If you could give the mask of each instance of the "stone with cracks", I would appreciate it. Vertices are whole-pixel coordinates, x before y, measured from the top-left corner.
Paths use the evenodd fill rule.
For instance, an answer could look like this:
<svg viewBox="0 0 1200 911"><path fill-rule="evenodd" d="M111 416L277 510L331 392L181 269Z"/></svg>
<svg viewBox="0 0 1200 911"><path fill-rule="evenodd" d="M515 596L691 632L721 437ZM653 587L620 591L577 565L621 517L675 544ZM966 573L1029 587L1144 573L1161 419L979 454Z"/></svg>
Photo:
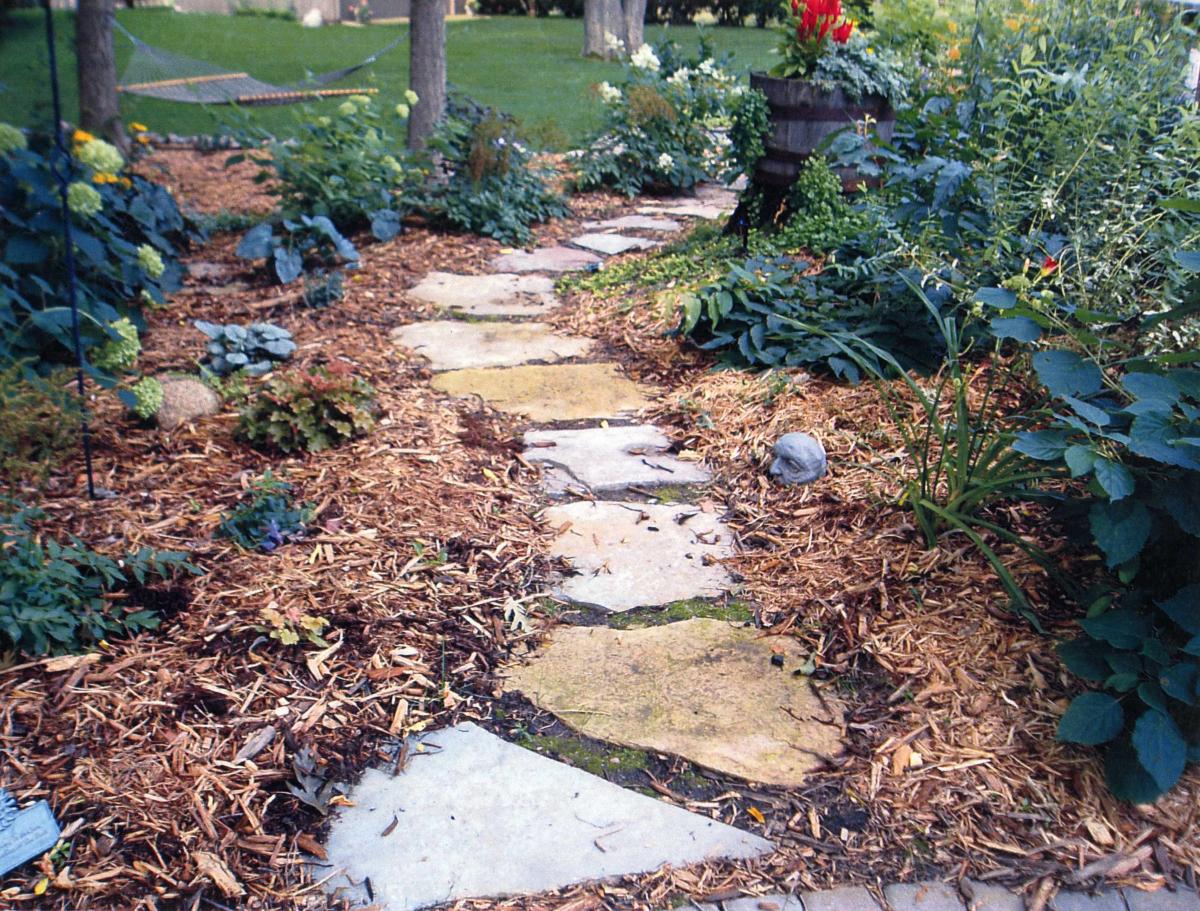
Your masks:
<svg viewBox="0 0 1200 911"><path fill-rule="evenodd" d="M526 461L544 464L542 481L544 489L555 495L576 488L602 493L621 490L633 486L649 487L658 485L701 484L710 480L710 473L697 462L683 461L668 453L671 441L657 428L646 425L636 425L572 430L544 430L527 432L524 437Z"/></svg>
<svg viewBox="0 0 1200 911"><path fill-rule="evenodd" d="M455 395L477 395L501 411L525 415L536 421L563 421L622 417L649 404L642 388L621 374L615 364L568 364L469 369L440 374L431 381L434 389Z"/></svg>
<svg viewBox="0 0 1200 911"><path fill-rule="evenodd" d="M734 583L719 561L732 555L732 535L725 525L696 506L631 502L583 501L549 508L544 513L548 525L562 530L551 546L551 556L565 558L577 574L564 577L556 587L556 593L576 603L618 612L693 598L716 597L731 589Z"/></svg>
<svg viewBox="0 0 1200 911"><path fill-rule="evenodd" d="M562 272L583 270L599 263L601 258L590 252L563 246L542 247L530 252L518 251L497 256L491 262L491 267L499 271L516 272Z"/></svg>
<svg viewBox="0 0 1200 911"><path fill-rule="evenodd" d="M425 735L410 745L408 764L400 775L370 769L348 796L354 805L341 808L331 826L320 876L339 869L346 873L325 884L329 892L370 879L375 904L390 911L405 911L462 899L537 893L573 884L656 870L666 864L678 867L717 858L750 858L770 852L772 844L762 838L618 786L505 741L470 723ZM360 884L350 895L366 899Z"/></svg>
<svg viewBox="0 0 1200 911"><path fill-rule="evenodd" d="M163 395L162 402L155 415L155 421L160 428L168 431L176 429L197 419L217 414L221 408L221 398L213 389L195 377L164 375L157 378L161 384Z"/></svg>
<svg viewBox="0 0 1200 911"><path fill-rule="evenodd" d="M586 736L630 747L678 755L713 770L763 784L792 787L803 784L806 774L841 752L841 716L833 697L817 693L808 677L794 674L809 658L807 648L792 636L766 636L763 631L705 617L627 631L586 625L557 627L528 664L512 669L505 684Z"/></svg>
<svg viewBox="0 0 1200 911"><path fill-rule="evenodd" d="M471 367L490 367L522 364L536 361L551 362L584 355L591 347L591 340L557 335L544 323L466 322L451 320L414 323L392 331L393 340L427 359L434 370L450 370Z"/></svg>
<svg viewBox="0 0 1200 911"><path fill-rule="evenodd" d="M665 218L641 215L629 215L598 221L584 223L584 227L590 230L639 230L656 232L671 233L683 230L684 225L680 222Z"/></svg>
<svg viewBox="0 0 1200 911"><path fill-rule="evenodd" d="M570 243L606 255L615 255L630 251L651 249L660 245L660 241L651 240L618 234L598 233L588 233L571 238Z"/></svg>
<svg viewBox="0 0 1200 911"><path fill-rule="evenodd" d="M508 273L481 275L464 275L435 271L429 273L407 293L410 298L429 303L441 308L470 315L499 317L541 315L559 306L559 302L553 293L555 280L544 276L519 275Z"/></svg>

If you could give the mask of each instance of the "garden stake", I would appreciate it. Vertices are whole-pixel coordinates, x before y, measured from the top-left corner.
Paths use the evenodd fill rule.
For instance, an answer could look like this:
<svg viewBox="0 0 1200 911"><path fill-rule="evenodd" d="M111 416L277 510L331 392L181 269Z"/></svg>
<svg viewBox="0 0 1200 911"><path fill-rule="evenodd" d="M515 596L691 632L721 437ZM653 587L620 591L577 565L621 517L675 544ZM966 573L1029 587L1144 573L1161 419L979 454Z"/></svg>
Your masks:
<svg viewBox="0 0 1200 911"><path fill-rule="evenodd" d="M76 362L76 383L80 406L82 442L89 499L97 499L94 481L89 422L88 417L76 284L76 274L68 199L69 155L64 137L53 20L49 0L42 0L44 13L51 85L55 143L57 155L52 168L59 185L67 275L68 298L71 315L72 338Z"/></svg>

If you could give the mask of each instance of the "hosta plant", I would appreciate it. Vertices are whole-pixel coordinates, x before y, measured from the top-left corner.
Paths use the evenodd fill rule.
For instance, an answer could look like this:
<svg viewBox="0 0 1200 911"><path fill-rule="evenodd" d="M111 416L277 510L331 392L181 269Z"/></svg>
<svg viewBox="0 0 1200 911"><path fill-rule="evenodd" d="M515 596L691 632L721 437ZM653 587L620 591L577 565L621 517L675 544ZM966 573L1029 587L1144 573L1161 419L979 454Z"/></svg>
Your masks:
<svg viewBox="0 0 1200 911"><path fill-rule="evenodd" d="M323 450L370 432L374 427L374 390L367 382L350 374L350 368L339 361L327 367L314 367L305 371L295 370L275 376L259 389L240 414L239 433L241 437L254 445L274 448L287 452L302 450L313 452Z"/></svg>
<svg viewBox="0 0 1200 911"><path fill-rule="evenodd" d="M194 326L208 337L206 348L208 358L205 366L209 372L218 376L226 376L242 370L248 376L260 376L270 371L277 363L289 359L297 348L289 331L270 323L254 323L247 327L236 324L222 325L196 319Z"/></svg>
<svg viewBox="0 0 1200 911"><path fill-rule="evenodd" d="M247 496L235 509L222 515L217 531L218 536L230 539L245 549L271 552L281 545L297 539L304 534L305 524L311 516L312 508L308 504L292 505L292 486L279 479L268 469L262 476L251 483Z"/></svg>
<svg viewBox="0 0 1200 911"><path fill-rule="evenodd" d="M281 284L288 284L304 274L307 261L323 268L339 262L357 265L359 256L352 242L343 236L328 217L301 215L296 220L285 218L278 223L264 222L251 229L242 238L235 251L240 258L251 260L270 259L275 276ZM390 218L390 214L378 216Z"/></svg>

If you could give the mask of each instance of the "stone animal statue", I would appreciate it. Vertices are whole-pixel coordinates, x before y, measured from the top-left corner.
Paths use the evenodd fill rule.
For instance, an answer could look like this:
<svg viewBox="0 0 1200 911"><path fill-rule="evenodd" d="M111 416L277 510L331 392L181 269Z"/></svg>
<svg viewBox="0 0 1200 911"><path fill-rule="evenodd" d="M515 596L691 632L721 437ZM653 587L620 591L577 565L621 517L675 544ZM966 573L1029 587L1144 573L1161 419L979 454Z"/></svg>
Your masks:
<svg viewBox="0 0 1200 911"><path fill-rule="evenodd" d="M811 483L824 476L827 470L827 460L825 451L821 443L811 436L801 432L792 432L781 437L774 447L774 459L768 473L786 485L803 484Z"/></svg>

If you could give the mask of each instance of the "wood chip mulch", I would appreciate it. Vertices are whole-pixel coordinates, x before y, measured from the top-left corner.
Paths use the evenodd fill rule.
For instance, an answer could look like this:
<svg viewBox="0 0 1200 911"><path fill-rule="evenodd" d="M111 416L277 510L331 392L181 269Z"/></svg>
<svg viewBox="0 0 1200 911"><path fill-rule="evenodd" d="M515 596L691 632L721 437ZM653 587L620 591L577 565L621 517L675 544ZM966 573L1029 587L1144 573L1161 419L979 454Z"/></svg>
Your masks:
<svg viewBox="0 0 1200 911"><path fill-rule="evenodd" d="M318 848L324 819L290 791L309 756L320 779L348 781L367 764L393 761L405 735L468 718L489 718L498 664L529 649L548 622L536 609L548 530L538 520L537 474L513 447L520 425L469 400L446 399L430 390L427 370L386 341L390 328L432 314L403 294L429 269L481 273L501 244L416 227L388 244L362 244L363 269L348 275L346 299L325 311L303 309L294 290L275 287L231 254L237 237L218 236L188 258L211 268L150 319L142 365L145 372L194 371L204 343L190 321L275 321L295 333L298 365L345 361L377 388L381 419L375 433L338 449L291 459L266 455L235 440L236 407L170 434L134 425L107 393L95 397L97 482L117 496L88 503L77 462L57 471L40 494L26 493L48 512L47 536L75 535L109 553L142 546L188 551L206 575L129 593L164 612L162 629L79 656L21 663L0 669L0 775L21 804L48 798L65 829L68 852L0 879L0 908L332 908L301 859ZM1052 641L1011 615L986 564L965 544L927 552L894 499L899 450L876 392L799 377L783 391L775 378L709 370L709 361L662 334L672 320L654 300L573 295L557 324L608 343L636 378L665 390L653 417L716 470L710 498L727 510L743 549L734 562L764 628L802 639L849 706L846 757L797 793L744 789L724 800L678 802L769 835L781 849L761 861L708 864L522 899L458 903L463 908L663 908L681 896L700 899L860 882L969 875L1034 889L1040 880L1088 883L1103 877L1147 888L1194 876L1200 865L1200 776L1194 774L1154 807L1128 807L1107 796L1094 754L1054 743L1055 722L1075 686L1052 653ZM268 466L316 508L308 538L269 555L245 553L211 535L222 514ZM169 167L178 191L197 211L262 210L257 186L220 170L225 154L174 151L145 163ZM833 474L810 489L787 490L768 483L763 469L780 432L813 431L829 449ZM328 648L280 645L263 632L259 611L267 607L329 619ZM576 234L581 220L633 211L636 205L604 193L573 198L573 216L538 230L539 244ZM1040 516L1012 514L1011 523L1054 545ZM1067 634L1069 614L1046 604L1052 634ZM1029 565L1019 572L1045 600L1054 596ZM517 621L529 609L533 634Z"/></svg>

